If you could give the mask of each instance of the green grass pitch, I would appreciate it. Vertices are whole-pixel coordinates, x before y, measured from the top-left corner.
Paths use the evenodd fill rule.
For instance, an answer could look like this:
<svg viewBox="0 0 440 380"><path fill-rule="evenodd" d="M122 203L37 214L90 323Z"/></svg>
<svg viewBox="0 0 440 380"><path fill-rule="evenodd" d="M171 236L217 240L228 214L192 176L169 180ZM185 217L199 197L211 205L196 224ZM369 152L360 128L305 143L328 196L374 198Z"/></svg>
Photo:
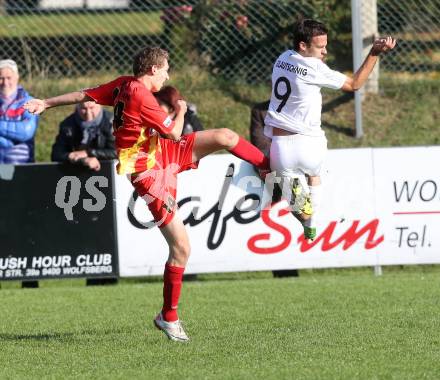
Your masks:
<svg viewBox="0 0 440 380"><path fill-rule="evenodd" d="M153 327L152 320L161 305L161 281L143 282L125 281L116 286L88 287L55 281L36 289L16 289L3 282L0 291L1 314L0 323L0 379L31 378L160 379L440 379L440 281L439 270L419 269L386 272L383 277L374 277L371 270L302 272L298 278L274 279L269 275L247 276L227 275L185 283L181 302L180 313L192 342L185 344L168 341L163 334Z"/></svg>

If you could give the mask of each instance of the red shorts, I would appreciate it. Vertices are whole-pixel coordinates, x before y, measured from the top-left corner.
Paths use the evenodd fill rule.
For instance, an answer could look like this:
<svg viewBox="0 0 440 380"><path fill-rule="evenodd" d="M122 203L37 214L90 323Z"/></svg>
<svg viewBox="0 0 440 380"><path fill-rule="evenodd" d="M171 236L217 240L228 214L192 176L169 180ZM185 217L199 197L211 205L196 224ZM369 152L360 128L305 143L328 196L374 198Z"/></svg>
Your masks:
<svg viewBox="0 0 440 380"><path fill-rule="evenodd" d="M138 173L132 174L130 179L137 192L147 203L149 209L153 216L154 220L159 227L163 227L170 223L174 216L177 209L176 195L177 189L177 174L183 171L198 168L198 161L193 163L193 149L195 138L195 133L183 136L180 140L176 141L170 139L160 138L160 143L162 151L162 163L157 165L143 173Z"/></svg>

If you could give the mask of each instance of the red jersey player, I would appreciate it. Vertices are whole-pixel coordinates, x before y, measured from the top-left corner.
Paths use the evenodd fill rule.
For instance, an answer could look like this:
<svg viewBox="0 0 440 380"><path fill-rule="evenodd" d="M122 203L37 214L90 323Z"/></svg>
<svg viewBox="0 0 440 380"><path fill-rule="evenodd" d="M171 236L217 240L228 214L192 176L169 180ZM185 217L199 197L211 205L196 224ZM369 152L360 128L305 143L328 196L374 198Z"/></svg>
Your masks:
<svg viewBox="0 0 440 380"><path fill-rule="evenodd" d="M269 169L268 159L254 146L229 129L215 129L197 132L181 137L186 106L184 100L179 100L173 105L177 115L173 121L160 107L152 93L159 91L169 76L168 54L165 50L155 47L148 47L143 49L133 59L133 76L124 76L97 87L70 93L47 99L34 99L25 104L25 108L30 112L38 114L51 107L94 100L96 103L114 106L114 132L119 163L117 169L120 174L129 174L132 183L138 192L145 200L169 246L169 256L164 269L163 308L154 320L154 324L171 339L177 341L185 341L189 339L180 323L177 312L184 270L190 254L190 246L188 236L182 221L176 213L176 177L178 172L196 167L201 158L213 152L225 149L263 170Z"/></svg>

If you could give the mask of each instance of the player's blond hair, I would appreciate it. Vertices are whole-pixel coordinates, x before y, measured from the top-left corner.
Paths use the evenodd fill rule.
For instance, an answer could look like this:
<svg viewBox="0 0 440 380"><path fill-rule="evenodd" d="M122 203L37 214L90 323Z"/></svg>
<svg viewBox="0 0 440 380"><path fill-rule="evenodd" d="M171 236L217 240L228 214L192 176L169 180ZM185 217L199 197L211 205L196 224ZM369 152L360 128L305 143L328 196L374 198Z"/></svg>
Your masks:
<svg viewBox="0 0 440 380"><path fill-rule="evenodd" d="M133 61L133 72L134 76L138 77L144 75L150 71L153 66L161 67L165 64L165 60L168 60L169 55L167 51L158 47L146 47L141 50L134 56Z"/></svg>

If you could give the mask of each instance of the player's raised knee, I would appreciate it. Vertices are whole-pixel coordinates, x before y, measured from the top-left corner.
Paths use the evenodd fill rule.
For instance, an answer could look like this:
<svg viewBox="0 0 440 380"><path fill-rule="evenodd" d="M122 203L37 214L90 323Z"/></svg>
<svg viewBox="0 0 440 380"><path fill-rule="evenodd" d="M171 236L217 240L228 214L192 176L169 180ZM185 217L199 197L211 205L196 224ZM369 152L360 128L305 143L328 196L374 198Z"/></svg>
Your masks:
<svg viewBox="0 0 440 380"><path fill-rule="evenodd" d="M216 130L216 142L224 148L226 149L234 147L237 143L239 138L238 134L231 130L227 128L219 128L221 129Z"/></svg>

